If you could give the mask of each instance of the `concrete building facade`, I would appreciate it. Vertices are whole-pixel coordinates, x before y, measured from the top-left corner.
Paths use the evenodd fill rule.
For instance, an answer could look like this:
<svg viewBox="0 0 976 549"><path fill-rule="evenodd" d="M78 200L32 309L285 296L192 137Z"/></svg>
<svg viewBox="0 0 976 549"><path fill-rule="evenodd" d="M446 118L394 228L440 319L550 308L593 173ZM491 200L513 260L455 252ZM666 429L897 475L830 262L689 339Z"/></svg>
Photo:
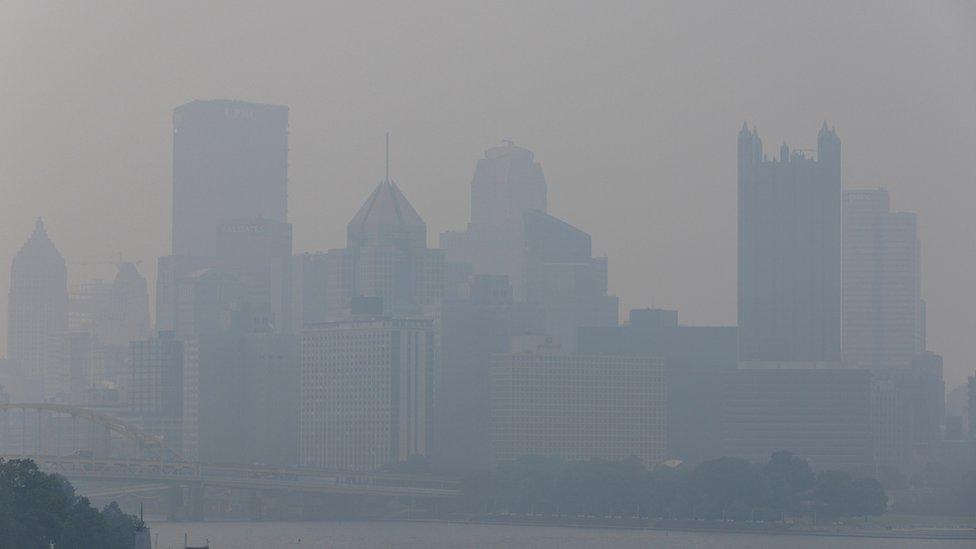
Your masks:
<svg viewBox="0 0 976 549"><path fill-rule="evenodd" d="M434 346L432 320L388 318L374 312L354 315L346 320L305 327L301 340L301 389L299 462L304 466L355 471L369 471L395 464L412 456L427 454L433 387Z"/></svg>
<svg viewBox="0 0 976 549"><path fill-rule="evenodd" d="M667 442L666 391L663 359L653 357L590 355L567 355L537 347L533 351L523 348L519 351L496 356L491 369L490 442L492 463L496 464L528 455L552 456L572 460L601 459L620 460L635 456L650 467L665 459ZM514 351L520 346L516 339Z"/></svg>

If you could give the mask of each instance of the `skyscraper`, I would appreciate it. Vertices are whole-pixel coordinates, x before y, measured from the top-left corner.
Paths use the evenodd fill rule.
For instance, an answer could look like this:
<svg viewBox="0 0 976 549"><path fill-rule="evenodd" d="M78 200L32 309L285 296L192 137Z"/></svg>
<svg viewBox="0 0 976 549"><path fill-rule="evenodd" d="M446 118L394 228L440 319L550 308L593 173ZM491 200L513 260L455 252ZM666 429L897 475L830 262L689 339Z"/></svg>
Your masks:
<svg viewBox="0 0 976 549"><path fill-rule="evenodd" d="M135 264L130 262L123 262L118 265L118 270L111 289L113 314L116 324L107 343L127 345L131 342L147 338L150 334L149 296L146 279L138 270Z"/></svg>
<svg viewBox="0 0 976 549"><path fill-rule="evenodd" d="M738 318L740 359L748 362L764 361L836 362L840 360L841 312L841 149L837 134L824 123L818 135L816 158L811 158L802 150L791 150L783 143L778 160L765 158L758 133L743 126L738 139Z"/></svg>
<svg viewBox="0 0 976 549"><path fill-rule="evenodd" d="M442 233L440 245L447 251L449 261L472 264L474 274L496 274L508 276L515 292L516 299L521 299L523 284L523 260L522 247L524 239L522 216L528 210L547 211L547 184L540 164L534 160L534 154L526 149L507 142L501 146L490 148L478 162L471 184L470 222L465 232L450 231Z"/></svg>
<svg viewBox="0 0 976 549"><path fill-rule="evenodd" d="M222 272L236 277L244 293L243 298L254 323L265 325L262 329L282 333L291 332L292 234L292 225L264 218L245 218L219 221L217 231L217 264Z"/></svg>
<svg viewBox="0 0 976 549"><path fill-rule="evenodd" d="M916 214L905 212L890 212L889 194L885 189L845 190L843 208L843 357L846 365L861 368L907 368L915 355L922 351L919 249Z"/></svg>
<svg viewBox="0 0 976 549"><path fill-rule="evenodd" d="M66 392L70 381L64 343L68 329L68 306L67 273L64 259L46 233L42 220L38 219L32 234L15 256L12 263L8 304L8 355L26 378L26 394L17 396L24 399L53 398Z"/></svg>
<svg viewBox="0 0 976 549"><path fill-rule="evenodd" d="M175 109L173 117L173 255L210 257L214 255L217 223L222 220L250 217L261 217L286 223L287 200L288 108L283 106L259 104L227 100L191 101Z"/></svg>
<svg viewBox="0 0 976 549"><path fill-rule="evenodd" d="M301 342L301 358L300 465L366 471L403 461L414 455L426 455L429 432L434 357L432 321L424 319L397 319L374 314L356 314L346 320L305 327Z"/></svg>
<svg viewBox="0 0 976 549"><path fill-rule="evenodd" d="M331 250L325 254L312 254L304 259L299 298L309 297L308 314L303 313L303 318L336 320L348 315L354 297L379 297L387 313L394 316L431 315L432 309L441 299L444 283L444 250L426 248L427 226L394 182L388 178L380 182L348 224L346 248ZM306 309L304 302L294 308Z"/></svg>
<svg viewBox="0 0 976 549"><path fill-rule="evenodd" d="M619 310L618 298L608 294L608 263L606 258L592 258L591 235L558 218L537 210L529 210L523 213L523 242L519 249L523 254L523 300L541 305L545 313L544 325L545 333L556 337L563 350L570 352L576 351L577 329L587 326L617 326Z"/></svg>

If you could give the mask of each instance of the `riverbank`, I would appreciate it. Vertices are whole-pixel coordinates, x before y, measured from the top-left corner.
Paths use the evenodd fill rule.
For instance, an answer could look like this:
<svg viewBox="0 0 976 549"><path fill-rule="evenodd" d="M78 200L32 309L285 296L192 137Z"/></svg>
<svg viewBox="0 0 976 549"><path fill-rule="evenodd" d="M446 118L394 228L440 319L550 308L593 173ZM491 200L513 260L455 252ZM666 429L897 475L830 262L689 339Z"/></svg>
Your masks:
<svg viewBox="0 0 976 549"><path fill-rule="evenodd" d="M523 526L542 526L593 529L668 531L675 532L799 536L807 536L923 540L976 540L976 528L927 528L923 527L897 528L891 527L883 529L849 523L818 526L798 523L717 521L703 520L659 520L620 518L580 517L559 517L508 515L482 515L484 516L437 518L412 518L406 517L371 519L365 522L396 522Z"/></svg>

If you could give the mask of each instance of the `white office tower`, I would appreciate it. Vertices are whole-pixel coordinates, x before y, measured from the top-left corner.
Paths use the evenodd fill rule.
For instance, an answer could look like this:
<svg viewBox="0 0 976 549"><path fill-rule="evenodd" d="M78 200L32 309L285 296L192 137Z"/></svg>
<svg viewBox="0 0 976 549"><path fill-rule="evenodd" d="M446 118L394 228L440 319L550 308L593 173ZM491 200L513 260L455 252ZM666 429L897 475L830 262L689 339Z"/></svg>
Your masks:
<svg viewBox="0 0 976 549"><path fill-rule="evenodd" d="M68 328L68 306L67 273L64 259L46 233L42 220L38 219L30 237L15 256L12 263L8 307L8 352L10 360L21 376L20 395L13 395L19 400L36 401L42 399L54 399L67 392L69 380L67 361L64 355L64 343Z"/></svg>

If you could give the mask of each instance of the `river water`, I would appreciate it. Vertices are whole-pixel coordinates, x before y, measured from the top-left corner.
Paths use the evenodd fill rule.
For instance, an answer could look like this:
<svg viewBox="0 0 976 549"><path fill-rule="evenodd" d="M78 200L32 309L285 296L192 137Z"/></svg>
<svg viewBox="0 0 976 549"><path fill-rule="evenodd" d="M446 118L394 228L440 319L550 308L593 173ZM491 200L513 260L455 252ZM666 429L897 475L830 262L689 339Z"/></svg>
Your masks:
<svg viewBox="0 0 976 549"><path fill-rule="evenodd" d="M252 522L150 523L152 537L159 542L153 549L182 549L185 532L191 545L200 545L209 540L211 549L371 548L423 549L430 548L538 548L569 549L612 548L697 549L712 548L745 549L777 548L802 549L928 549L973 549L974 541L909 540L805 536L670 532L641 530L586 529L565 527L395 522Z"/></svg>

